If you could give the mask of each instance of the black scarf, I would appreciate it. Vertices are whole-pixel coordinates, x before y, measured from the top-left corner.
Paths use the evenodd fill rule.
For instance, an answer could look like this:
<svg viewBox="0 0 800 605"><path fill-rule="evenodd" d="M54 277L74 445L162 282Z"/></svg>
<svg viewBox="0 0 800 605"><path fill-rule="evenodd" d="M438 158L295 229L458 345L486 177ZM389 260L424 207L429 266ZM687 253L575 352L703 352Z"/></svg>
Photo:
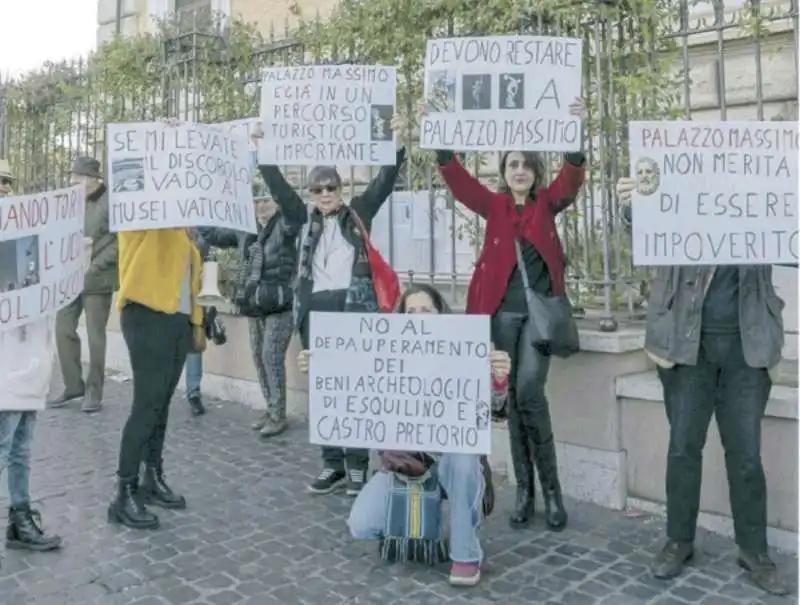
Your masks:
<svg viewBox="0 0 800 605"><path fill-rule="evenodd" d="M351 208L343 205L336 215L343 236L354 248L355 252L350 284L347 290L344 312L359 312L366 313L379 312L377 297L374 290L372 274L367 255L367 250L362 225ZM295 325L298 330L309 311L310 300L313 289L312 264L314 254L324 229L324 216L317 208L310 213L306 234L301 243L300 258L294 308Z"/></svg>

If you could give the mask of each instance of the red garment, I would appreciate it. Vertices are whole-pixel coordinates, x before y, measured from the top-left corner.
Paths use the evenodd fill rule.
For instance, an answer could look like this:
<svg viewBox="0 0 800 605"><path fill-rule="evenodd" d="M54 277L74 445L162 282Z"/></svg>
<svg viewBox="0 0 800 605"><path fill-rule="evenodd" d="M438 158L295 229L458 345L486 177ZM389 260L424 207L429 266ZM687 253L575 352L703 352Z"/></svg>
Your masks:
<svg viewBox="0 0 800 605"><path fill-rule="evenodd" d="M465 169L455 157L439 167L445 182L455 198L465 206L486 220L484 244L469 285L466 309L467 314L494 314L500 306L516 262L514 239L520 237L534 246L547 266L554 295L565 293L565 255L556 229L555 216L575 201L576 196L585 179L585 168L565 161L558 175L549 186L538 191L535 200L529 200L521 214L517 212L514 201L510 195L491 191Z"/></svg>

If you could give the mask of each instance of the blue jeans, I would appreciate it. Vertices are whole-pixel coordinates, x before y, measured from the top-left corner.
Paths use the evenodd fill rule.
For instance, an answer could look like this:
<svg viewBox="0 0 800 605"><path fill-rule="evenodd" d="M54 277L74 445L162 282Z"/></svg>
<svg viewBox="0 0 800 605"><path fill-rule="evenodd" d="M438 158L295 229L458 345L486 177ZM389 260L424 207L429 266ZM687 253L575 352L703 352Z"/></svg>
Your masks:
<svg viewBox="0 0 800 605"><path fill-rule="evenodd" d="M6 467L8 471L8 488L10 504L16 507L30 503L29 483L30 473L31 444L36 420L36 411L1 411L0 416L0 474Z"/></svg>
<svg viewBox="0 0 800 605"><path fill-rule="evenodd" d="M200 396L200 389L203 373L202 353L189 353L186 358L185 369L186 389L188 397Z"/></svg>
<svg viewBox="0 0 800 605"><path fill-rule="evenodd" d="M452 561L463 563L480 563L484 557L479 538L479 530L482 519L482 504L484 488L484 478L479 455L445 454L440 459L436 467L437 479L446 493L450 508L450 552ZM354 539L373 540L380 539L385 527L388 510L388 499L391 487L391 479L386 472L377 472L367 483L354 501L347 524Z"/></svg>

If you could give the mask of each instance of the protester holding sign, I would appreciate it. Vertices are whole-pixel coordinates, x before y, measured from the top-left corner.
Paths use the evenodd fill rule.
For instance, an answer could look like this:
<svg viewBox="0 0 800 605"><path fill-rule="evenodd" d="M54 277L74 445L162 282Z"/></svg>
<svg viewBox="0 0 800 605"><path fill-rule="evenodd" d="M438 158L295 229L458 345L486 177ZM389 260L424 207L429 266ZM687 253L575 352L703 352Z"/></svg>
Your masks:
<svg viewBox="0 0 800 605"><path fill-rule="evenodd" d="M202 236L210 245L222 248L238 247L240 267L233 284L232 301L243 315L248 317L251 353L266 406L265 412L253 423L253 429L260 431L261 437L270 437L280 434L287 429L285 360L293 329L291 308L293 301L292 283L297 267L297 237L301 225L287 221L274 200L267 198L257 201L258 234L254 235L225 229L200 229Z"/></svg>
<svg viewBox="0 0 800 605"><path fill-rule="evenodd" d="M309 171L308 180L314 208L310 213L302 198L287 182L276 165L259 166L263 178L287 222L296 227L306 226L301 237L299 272L294 304L295 327L299 330L304 349L309 347L309 312L313 310L344 312L376 312L384 308L393 308L399 293L399 283L395 273L369 242L369 233L373 219L393 190L406 153L404 145L397 150L395 165L383 166L364 192L345 205L341 177L334 166L318 166ZM323 469L309 488L313 494L331 493L347 480L347 494L357 495L363 486L370 456L366 450L343 450L339 448L323 448ZM398 114L391 119L391 131L400 135L406 132L405 122ZM263 138L263 131L259 127L256 138Z"/></svg>
<svg viewBox="0 0 800 605"><path fill-rule="evenodd" d="M766 524L767 516L766 480L761 459L761 425L772 385L769 371L781 362L784 337L782 314L784 303L774 291L771 265L687 265L657 267L649 298L645 349L658 366L670 431L666 474L667 542L652 564L652 572L658 579L678 576L692 556L701 496L702 455L712 414L716 417L725 456L736 542L739 547L738 564L749 572L753 582L771 594L784 595L789 593L768 553ZM631 200L641 181L622 177L616 187L630 227Z"/></svg>
<svg viewBox="0 0 800 605"><path fill-rule="evenodd" d="M106 328L109 317L113 294L117 287L117 235L109 232L109 208L107 190L98 160L88 157L79 157L74 163L71 173L71 184L85 186L87 204L85 214L84 237L90 238L92 243L92 257L90 266L85 275L83 293L58 313L56 325L56 340L60 365L65 388L57 398L49 402L49 407L61 407L83 396L82 411L86 413L98 412L102 407L106 351ZM80 316L85 313L89 353L89 372L84 384L81 360L81 340L77 333Z"/></svg>
<svg viewBox="0 0 800 605"><path fill-rule="evenodd" d="M395 556L421 550L425 559L432 560L437 553L442 553L441 538L440 489L444 490L450 505L450 557L453 562L450 574L450 584L474 587L480 580L483 555L478 532L482 518L492 512L494 501L491 470L486 456L449 452L440 455L422 452L381 451L383 471L375 474L355 500L347 523L354 538L366 540L381 539L383 556ZM403 292L396 311L403 314L450 314L450 309L443 297L434 287L416 283ZM490 355L492 374L497 381L505 381L512 366L508 353L495 350ZM421 514L417 517L409 514L412 495L417 493L409 484L421 486ZM308 372L310 352L302 351L298 360L301 371ZM446 401L453 408L459 407L458 401ZM414 523L415 517L419 523L418 528Z"/></svg>
<svg viewBox="0 0 800 605"><path fill-rule="evenodd" d="M10 504L6 537L6 548L39 551L54 550L61 546L62 541L59 536L46 534L41 528L41 515L31 508L31 497L29 489L31 453L37 411L44 409L53 369L55 316L37 317L21 326L0 330L0 382L3 392L0 402L0 471L8 469L8 490ZM15 180L5 160L0 160L0 208L6 206ZM82 261L89 257L84 246L81 251Z"/></svg>
<svg viewBox="0 0 800 605"><path fill-rule="evenodd" d="M549 365L549 354L535 348L528 333L527 287L544 296L561 295L565 292L564 280L565 262L555 223L555 216L572 204L585 178L584 153L568 153L558 177L547 187L544 182L544 160L538 153L513 151L502 154L500 162L501 183L498 192L492 192L464 168L452 152L439 150L437 156L440 170L444 180L456 199L486 220L484 244L469 286L466 313L492 315L492 339L498 348L509 353L512 359L512 375L509 392L508 413L512 457L517 483L517 499L510 520L512 526L525 526L529 521L534 511L534 461L542 485L548 528L562 530L567 522L558 476L555 446L545 386ZM584 102L577 98L570 108L574 116L584 116ZM525 277L521 272L517 260L517 244L524 262ZM427 115L427 106L421 103L419 110L420 119Z"/></svg>
<svg viewBox="0 0 800 605"><path fill-rule="evenodd" d="M137 529L156 528L159 524L158 517L145 507L145 502L171 509L184 509L187 501L169 487L164 478L163 454L170 404L189 350L202 351L206 343L202 309L196 304L200 288L202 260L188 229L164 227L141 230L124 230L119 232L119 273L120 287L117 301L122 332L129 352L133 383L133 400L129 416L122 433L119 456L117 496L108 509L109 521ZM139 485L140 462L145 462L144 481ZM242 217L242 223L255 220Z"/></svg>

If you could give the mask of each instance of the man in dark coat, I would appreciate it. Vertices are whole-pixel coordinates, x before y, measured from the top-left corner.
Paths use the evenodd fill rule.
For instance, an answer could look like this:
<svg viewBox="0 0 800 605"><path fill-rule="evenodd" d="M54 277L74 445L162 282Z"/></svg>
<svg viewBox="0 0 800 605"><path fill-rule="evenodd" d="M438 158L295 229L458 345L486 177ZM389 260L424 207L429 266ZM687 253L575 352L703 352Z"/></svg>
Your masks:
<svg viewBox="0 0 800 605"><path fill-rule="evenodd" d="M55 399L49 402L50 407L62 407L74 400L83 398L82 411L89 413L98 412L102 407L106 350L106 330L113 294L117 288L117 259L118 247L116 234L109 232L109 205L106 186L98 161L90 157L79 157L72 166L71 185L84 184L86 188L86 204L84 237L92 239L91 263L84 279L84 290L77 299L58 313L56 324L56 342L65 390ZM85 382L81 362L81 341L77 333L77 329L80 317L85 311L89 353L89 371Z"/></svg>

